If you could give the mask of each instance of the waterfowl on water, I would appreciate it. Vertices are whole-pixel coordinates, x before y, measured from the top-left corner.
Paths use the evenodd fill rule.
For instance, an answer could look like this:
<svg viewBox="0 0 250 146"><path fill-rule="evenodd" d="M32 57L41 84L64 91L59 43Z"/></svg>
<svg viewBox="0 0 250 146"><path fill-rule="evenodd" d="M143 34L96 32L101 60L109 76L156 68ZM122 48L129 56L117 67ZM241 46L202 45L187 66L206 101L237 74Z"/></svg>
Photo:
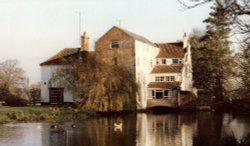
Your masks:
<svg viewBox="0 0 250 146"><path fill-rule="evenodd" d="M50 126L52 130L53 129L64 129L64 125L60 124L55 124Z"/></svg>
<svg viewBox="0 0 250 146"><path fill-rule="evenodd" d="M119 130L122 131L122 128L123 124L122 123L118 124L119 123L114 123L114 129L115 131Z"/></svg>
<svg viewBox="0 0 250 146"><path fill-rule="evenodd" d="M41 125L39 125L38 124L37 129L41 129Z"/></svg>

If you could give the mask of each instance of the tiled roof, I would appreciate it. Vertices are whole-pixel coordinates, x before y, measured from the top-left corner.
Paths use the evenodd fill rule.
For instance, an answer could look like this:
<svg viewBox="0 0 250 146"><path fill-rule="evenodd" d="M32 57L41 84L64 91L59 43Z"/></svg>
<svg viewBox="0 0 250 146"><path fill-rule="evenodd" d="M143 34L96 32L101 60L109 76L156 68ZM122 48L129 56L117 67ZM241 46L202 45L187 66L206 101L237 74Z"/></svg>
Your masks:
<svg viewBox="0 0 250 146"><path fill-rule="evenodd" d="M174 65L156 65L151 72L152 73L181 73L182 67L184 65L178 64Z"/></svg>
<svg viewBox="0 0 250 146"><path fill-rule="evenodd" d="M180 86L180 82L151 82L148 84L148 88L164 88L167 89L165 88L170 89L175 88Z"/></svg>
<svg viewBox="0 0 250 146"><path fill-rule="evenodd" d="M182 42L179 42L175 43L155 43L155 46L161 49L160 50L160 51L156 58L183 58L184 56L184 49L181 47L183 47L183 43Z"/></svg>
<svg viewBox="0 0 250 146"><path fill-rule="evenodd" d="M81 48L66 48L62 50L45 61L40 64L41 65L54 65L65 64L62 59L64 59L68 57L73 55L77 55L80 49Z"/></svg>
<svg viewBox="0 0 250 146"><path fill-rule="evenodd" d="M154 43L153 43L146 38L144 37L129 31L116 26L113 26L119 29L134 39L140 41L154 46Z"/></svg>

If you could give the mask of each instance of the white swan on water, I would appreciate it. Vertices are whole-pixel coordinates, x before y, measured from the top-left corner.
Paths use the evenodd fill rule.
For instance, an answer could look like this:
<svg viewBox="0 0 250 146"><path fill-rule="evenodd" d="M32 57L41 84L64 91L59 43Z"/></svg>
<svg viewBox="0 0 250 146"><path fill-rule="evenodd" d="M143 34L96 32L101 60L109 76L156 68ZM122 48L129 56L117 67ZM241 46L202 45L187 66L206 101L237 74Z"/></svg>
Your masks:
<svg viewBox="0 0 250 146"><path fill-rule="evenodd" d="M39 125L38 124L37 129L41 129L41 125Z"/></svg>
<svg viewBox="0 0 250 146"><path fill-rule="evenodd" d="M122 128L123 124L122 123L118 124L119 123L114 123L114 131L119 131L117 130L122 131Z"/></svg>

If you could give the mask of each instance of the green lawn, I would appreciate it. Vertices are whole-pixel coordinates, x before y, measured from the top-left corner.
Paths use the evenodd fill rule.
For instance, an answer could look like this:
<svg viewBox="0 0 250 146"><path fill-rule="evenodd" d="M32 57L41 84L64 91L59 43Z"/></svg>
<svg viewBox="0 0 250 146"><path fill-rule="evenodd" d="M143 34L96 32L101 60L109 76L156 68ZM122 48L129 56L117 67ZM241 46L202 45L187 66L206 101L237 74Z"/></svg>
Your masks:
<svg viewBox="0 0 250 146"><path fill-rule="evenodd" d="M64 121L81 120L87 118L87 117L95 115L95 113L91 111L82 110L74 108L68 107L45 106L32 106L18 107L0 106L0 123L15 122L30 122L47 121L60 122Z"/></svg>

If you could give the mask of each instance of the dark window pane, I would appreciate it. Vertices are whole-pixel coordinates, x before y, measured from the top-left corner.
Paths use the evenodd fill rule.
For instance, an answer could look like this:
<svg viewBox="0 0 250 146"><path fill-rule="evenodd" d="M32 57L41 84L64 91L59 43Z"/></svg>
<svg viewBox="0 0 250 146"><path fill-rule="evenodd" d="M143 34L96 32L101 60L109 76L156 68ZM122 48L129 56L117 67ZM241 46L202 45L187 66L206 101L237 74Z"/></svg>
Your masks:
<svg viewBox="0 0 250 146"><path fill-rule="evenodd" d="M111 48L119 48L119 41L116 40L114 41L115 40L111 41Z"/></svg>
<svg viewBox="0 0 250 146"><path fill-rule="evenodd" d="M179 59L172 59L173 63L174 64L178 64L179 63Z"/></svg>
<svg viewBox="0 0 250 146"><path fill-rule="evenodd" d="M164 90L164 96L168 96L168 90Z"/></svg>
<svg viewBox="0 0 250 146"><path fill-rule="evenodd" d="M166 59L162 59L161 62L162 60L162 64L166 64Z"/></svg>

